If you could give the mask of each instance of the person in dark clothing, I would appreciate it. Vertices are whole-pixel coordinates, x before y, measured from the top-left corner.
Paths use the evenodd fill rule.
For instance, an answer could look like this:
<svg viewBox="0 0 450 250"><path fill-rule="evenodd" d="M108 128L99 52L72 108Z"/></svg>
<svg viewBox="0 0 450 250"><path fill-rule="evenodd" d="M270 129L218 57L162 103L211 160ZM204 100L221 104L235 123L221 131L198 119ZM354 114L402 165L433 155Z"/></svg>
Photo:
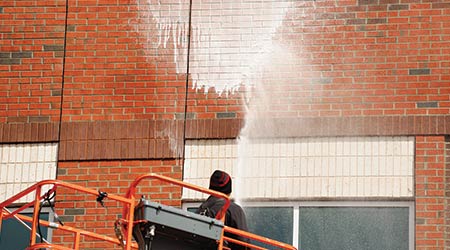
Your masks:
<svg viewBox="0 0 450 250"><path fill-rule="evenodd" d="M237 204L231 201L225 217L225 225L231 227L244 231L248 231L245 213L242 208ZM225 172L216 169L210 178L210 182L209 189L221 192L227 195L230 195L232 191L232 184L231 177ZM201 204L199 208L197 209L197 213L205 215L211 217L215 217L225 203L225 200L214 196L209 196L205 202ZM227 246L233 250L243 250L248 248L236 244L228 243ZM239 236L226 233L225 236L236 239L241 241L248 242L248 240Z"/></svg>

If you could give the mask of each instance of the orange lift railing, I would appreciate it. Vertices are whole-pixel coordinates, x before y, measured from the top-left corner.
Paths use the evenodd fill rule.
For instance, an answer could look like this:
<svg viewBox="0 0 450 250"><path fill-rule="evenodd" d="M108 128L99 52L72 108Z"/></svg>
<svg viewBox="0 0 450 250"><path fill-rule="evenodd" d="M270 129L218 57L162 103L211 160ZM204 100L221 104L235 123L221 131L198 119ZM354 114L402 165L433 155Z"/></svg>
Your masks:
<svg viewBox="0 0 450 250"><path fill-rule="evenodd" d="M123 249L128 250L135 249L139 247L137 243L133 240L133 226L144 221L135 219L135 211L138 201L135 196L137 187L142 180L149 179L154 179L221 198L225 200L225 204L214 219L224 222L226 211L230 205L230 201L227 195L208 189L157 174L148 174L139 177L133 181L125 196L120 196L111 194L101 197L101 201L104 198L122 203L123 207L122 217L116 220L115 224L116 238L111 237L80 229L44 220L39 220L39 208L43 199L55 193L58 187L66 188L88 194L93 195L98 199L100 192L77 185L56 180L47 180L41 181L31 186L23 191L0 203L0 232L3 220L14 217L20 220L31 223L30 238L30 242L27 249L59 249L63 250L80 248L81 236L84 236L122 246ZM250 249L265 249L265 248L246 242L224 236L224 232L228 232L254 241L273 246L279 249L297 250L296 248L290 245L244 231L229 227L223 226L221 233L220 238L217 242L217 250L228 249L224 244L225 241L246 246ZM74 234L74 240L71 247L62 246L49 243L37 243L37 230L38 224L51 228L55 230L60 230ZM35 199L11 212L6 208L32 192L35 192ZM33 208L33 214L31 217L18 214L28 208ZM52 185L51 189L43 195L41 195L42 186Z"/></svg>

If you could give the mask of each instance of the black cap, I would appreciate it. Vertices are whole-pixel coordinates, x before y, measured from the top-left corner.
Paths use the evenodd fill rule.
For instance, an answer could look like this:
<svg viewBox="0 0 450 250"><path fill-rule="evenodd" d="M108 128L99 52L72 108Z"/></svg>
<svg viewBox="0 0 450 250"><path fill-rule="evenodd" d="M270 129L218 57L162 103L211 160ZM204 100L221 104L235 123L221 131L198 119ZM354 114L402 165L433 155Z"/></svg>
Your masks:
<svg viewBox="0 0 450 250"><path fill-rule="evenodd" d="M212 190L218 191L228 195L229 194L231 193L232 189L232 183L230 175L229 175L225 172L218 170L217 170L211 175L210 180L210 184L209 188Z"/></svg>

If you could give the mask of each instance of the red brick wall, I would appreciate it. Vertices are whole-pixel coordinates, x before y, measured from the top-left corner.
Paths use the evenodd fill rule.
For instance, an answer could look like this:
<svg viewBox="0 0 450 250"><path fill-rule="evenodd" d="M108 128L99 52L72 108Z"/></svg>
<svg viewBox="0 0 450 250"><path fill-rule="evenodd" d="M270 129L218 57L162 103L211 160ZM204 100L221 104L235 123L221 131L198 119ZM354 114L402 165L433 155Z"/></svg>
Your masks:
<svg viewBox="0 0 450 250"><path fill-rule="evenodd" d="M182 114L184 110L185 77L174 72L173 65L169 59L173 53L169 49L164 56L147 58L143 45L147 42L135 28L134 23L138 22L138 5L132 1L108 1L69 1L66 73L65 77L66 85L64 91L65 96L63 117L63 121L96 120L108 120L163 119L174 120L176 114Z"/></svg>
<svg viewBox="0 0 450 250"><path fill-rule="evenodd" d="M9 130L12 122L27 125L31 123L58 121L60 94L64 92L63 122L106 120L110 121L147 119L171 121L184 118L185 105L185 71L176 73L174 48L169 46L156 49L148 46L155 39L152 34L157 34L155 22L145 10L146 3L130 1L68 1L67 27L65 27L65 1L26 1L4 1L1 6L2 38L0 73L3 80L0 104L3 109L0 118L7 126L2 131ZM413 116L430 116L437 121L450 113L450 90L448 74L450 66L446 57L450 49L449 14L448 3L433 1L417 4L398 1L297 1L287 12L282 25L273 35L275 43L289 49L296 60L292 61L287 71L279 73L277 65L267 69L263 82L271 98L262 100L254 97L246 100L248 106L268 100L267 113L263 113L265 118L346 117L360 117L369 124L369 117L392 117L396 119ZM240 91L219 95L211 88L206 95L203 90L195 91L189 81L187 117L191 119L242 119L244 115ZM67 31L64 76L64 90L61 90L62 62L65 29ZM195 18L193 28L203 24L208 18ZM28 140L6 136L2 141L12 142ZM194 1L193 10L200 9L205 3ZM185 7L180 13L186 20L189 13ZM58 131L52 131L47 140L53 140ZM225 124L212 124L214 130ZM187 33L182 34L179 39L187 39ZM251 7L242 6L250 13ZM331 119L320 123L333 123ZM171 3L175 8L181 3ZM404 129L400 132L404 134L409 130Z"/></svg>
<svg viewBox="0 0 450 250"><path fill-rule="evenodd" d="M312 128L312 134L321 134L328 127L336 127L334 123L348 123L346 117L354 117L358 121L353 121L343 127L368 127L363 123L372 124L371 117L377 119L375 131L385 131L383 117L392 117L394 124L401 123L401 134L428 133L411 129L412 116L429 117L431 125L442 123L450 111L449 61L446 57L450 50L449 4L436 0L418 4L399 1L324 1L296 1L288 10L280 28L273 33L273 42L288 49L295 60L289 62L289 69L274 63L273 68L267 67L262 80L270 99L259 99L253 95L244 101L250 108L264 100L268 105L261 116L278 120L295 118L283 123ZM187 68L177 73L175 68L176 52L169 42L167 47L152 48L149 44L153 42L158 31L147 2L123 1L68 1L67 27L65 27L65 1L3 1L0 7L0 18L2 30L0 68L1 82L0 117L3 142L39 141L31 136L24 138L11 135L10 131L30 130L36 135L37 127L30 124L58 122L60 95L64 92L63 122L137 120L164 120L171 121L184 118ZM244 117L242 92L216 94L214 89L196 91L192 89L193 83L189 77L187 118L191 120L208 120L213 131L243 123L239 120ZM57 129L45 128L45 141L53 141L59 138ZM192 27L203 27L208 19L195 12ZM186 2L170 3L175 10L180 4L184 7L179 14L187 21L189 13ZM241 9L264 21L264 11L256 12L244 5ZM67 44L64 70L64 90L61 89L64 40ZM197 12L205 3L194 0L192 8ZM449 129L434 130L430 134L447 133ZM233 130L227 137L235 137L240 130ZM204 59L204 70L209 71L208 61ZM187 136L209 136L194 132ZM369 134L361 128L356 134ZM187 32L178 37L187 40ZM251 42L251 36L245 36L244 41ZM324 120L314 120L309 117L328 118ZM308 126L318 122L324 126ZM288 128L279 131L295 132ZM111 139L118 139L113 131ZM193 49L193 58L197 52Z"/></svg>
<svg viewBox="0 0 450 250"><path fill-rule="evenodd" d="M447 187L445 175L446 170L445 155L445 137L441 136L433 137L424 137L420 136L416 138L416 169L415 174L416 188L415 192L416 198L416 249L444 249L446 240L446 198Z"/></svg>
<svg viewBox="0 0 450 250"><path fill-rule="evenodd" d="M64 46L65 16L65 0L35 1L23 1L5 0L0 3L0 32L1 36L0 43L0 123L42 123L57 122L59 118L63 56Z"/></svg>
<svg viewBox="0 0 450 250"><path fill-rule="evenodd" d="M0 3L0 128L1 142L24 142L53 141L57 140L61 98L61 89L63 66L65 19L65 0L37 1L17 1L5 0Z"/></svg>
<svg viewBox="0 0 450 250"><path fill-rule="evenodd" d="M446 136L445 151L445 195L446 199L445 208L445 226L446 224L444 240L445 238L445 245L446 249L450 249L450 136Z"/></svg>
<svg viewBox="0 0 450 250"><path fill-rule="evenodd" d="M98 0L94 1L68 0L39 1L4 0L0 5L0 143L60 141L59 159L68 162L60 162L58 178L96 187L104 183L104 175L130 182L133 176L122 173L107 173L109 168L142 173L148 171L165 172L167 166L177 179L181 177L180 163L172 159L181 159L184 138L235 138L244 124L245 111L243 104L252 110L258 104L267 104L260 117L277 127L276 131L257 130L265 136L417 135L416 183L417 249L442 248L444 243L444 164L443 135L450 135L450 60L450 3L442 0L414 1L392 0L294 1L283 18L282 26L273 33L273 42L290 51L292 57L288 65L268 61L261 83L266 92L256 92L244 99L244 87L233 93L216 94L214 89L192 90L194 76L188 76L187 114L185 108L187 70L175 71L175 51L172 46L152 48L147 45L156 39L156 21L146 12L138 12L149 7L147 1ZM193 1L192 10L197 11L192 26L197 27L207 23L208 17L198 18L198 12L207 1ZM242 6L244 12L264 21L264 16L254 12L251 6ZM110 181L108 189L122 191L122 184ZM186 0L180 13L185 21L189 17ZM62 201L76 198L62 192ZM205 61L205 72L213 68ZM222 7L227 9L231 3L224 1ZM62 101L62 121L58 120ZM174 1L171 5L175 8L181 3ZM59 203L62 209L71 203ZM144 165L163 166L149 169ZM186 32L179 39L187 39Z"/></svg>
<svg viewBox="0 0 450 250"><path fill-rule="evenodd" d="M302 60L285 75L277 75L276 81L269 77L269 91L274 97L271 107L277 116L361 116L436 115L448 114L450 109L448 75L450 66L445 57L449 50L448 4L435 1L421 4L403 3L399 1L380 2L376 1L299 1L287 14L283 26L274 36ZM185 72L175 73L174 52L170 47L150 50L146 47L145 32L133 24L140 21L137 3L115 1L69 1L69 6L65 80L64 121L91 120L174 119L184 113ZM218 98L210 89L210 94L205 96L202 91L196 93L190 91L189 110L196 119L215 119L219 114L230 113L232 117L243 117L239 94ZM63 41L63 13L45 15L59 20L55 43L61 46ZM51 74L62 73L46 66ZM64 5L54 10L64 12ZM3 13L14 11L5 7ZM292 100L284 98L287 91ZM152 27L156 24L149 22L145 24ZM16 46L13 50L25 51ZM16 24L21 16L17 13ZM282 97L286 102L277 102ZM31 35L28 39L38 40ZM201 3L194 2L194 8ZM278 91L271 91L274 85ZM187 10L181 14L188 15ZM16 113L15 117L23 117ZM46 53L52 56L56 53Z"/></svg>
<svg viewBox="0 0 450 250"><path fill-rule="evenodd" d="M421 3L414 1L374 1L361 0L357 1L318 1L298 4L306 6L302 9L293 9L283 26L282 40L297 49L304 62L303 71L306 75L300 77L295 90L304 92L297 107L291 109L299 111L302 116L385 116L422 115L440 115L449 113L449 90L448 79L449 65L446 55L449 51L449 4L442 1L428 1ZM290 36L289 31L297 35Z"/></svg>
<svg viewBox="0 0 450 250"><path fill-rule="evenodd" d="M97 161L75 162L61 162L58 171L58 180L65 181L95 190L100 190L109 194L124 196L133 180L142 175L150 173L159 173L165 176L177 179L181 179L181 173L179 163L175 160L148 160L146 161L109 161L105 162ZM97 233L106 235L115 238L114 231L114 222L122 213L123 204L105 198L105 209L97 203L95 196L73 191L68 189L59 188L56 203L56 212L62 220L65 225L85 229ZM180 206L181 188L170 184L157 181L144 180L138 186L136 193L136 198L140 198L143 195L154 201L173 206ZM101 242L86 237L81 240L81 249L93 248L102 249L110 249L114 247L112 244ZM63 243L68 246L73 240L73 235L59 231L54 231L53 238L53 242L58 243Z"/></svg>

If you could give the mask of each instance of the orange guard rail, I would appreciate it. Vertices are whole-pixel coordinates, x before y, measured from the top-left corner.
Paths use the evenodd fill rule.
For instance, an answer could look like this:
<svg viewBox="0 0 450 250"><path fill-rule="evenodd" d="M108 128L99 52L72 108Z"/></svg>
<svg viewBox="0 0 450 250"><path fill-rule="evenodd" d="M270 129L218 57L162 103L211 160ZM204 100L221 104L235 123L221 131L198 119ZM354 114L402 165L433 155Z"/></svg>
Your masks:
<svg viewBox="0 0 450 250"><path fill-rule="evenodd" d="M138 248L137 244L132 239L132 228L127 225L133 225L141 221L134 221L134 212L137 201L135 195L136 189L140 182L146 179L156 179L168 183L225 199L225 204L219 212L216 219L224 221L226 212L230 204L229 197L225 194L184 182L171 178L151 173L139 177L132 182L125 196L121 196L109 194L105 198L119 202L123 204L122 219L117 219L116 224L120 225L121 237L115 238L80 229L43 220L39 220L39 210L40 204L44 197L55 193L58 187L66 188L93 195L98 196L98 191L69 183L56 180L47 180L41 181L31 186L23 191L0 203L0 208L2 211L0 214L0 233L3 220L14 217L23 221L30 222L31 224L29 249L59 249L63 250L72 249L79 249L81 236L85 236L104 241L117 245L121 245L126 250L134 249ZM246 246L251 249L266 249L255 245L224 236L223 233L228 232L281 249L296 250L296 248L290 245L244 231L225 226L220 240L218 243L218 250L227 249L223 244L224 240ZM69 232L75 235L72 248L48 243L37 243L36 240L38 224L57 230ZM11 212L5 208L32 192L35 192L35 199ZM18 214L31 206L33 209L33 213L32 217ZM51 189L43 195L41 195L41 190L44 185L53 185Z"/></svg>

